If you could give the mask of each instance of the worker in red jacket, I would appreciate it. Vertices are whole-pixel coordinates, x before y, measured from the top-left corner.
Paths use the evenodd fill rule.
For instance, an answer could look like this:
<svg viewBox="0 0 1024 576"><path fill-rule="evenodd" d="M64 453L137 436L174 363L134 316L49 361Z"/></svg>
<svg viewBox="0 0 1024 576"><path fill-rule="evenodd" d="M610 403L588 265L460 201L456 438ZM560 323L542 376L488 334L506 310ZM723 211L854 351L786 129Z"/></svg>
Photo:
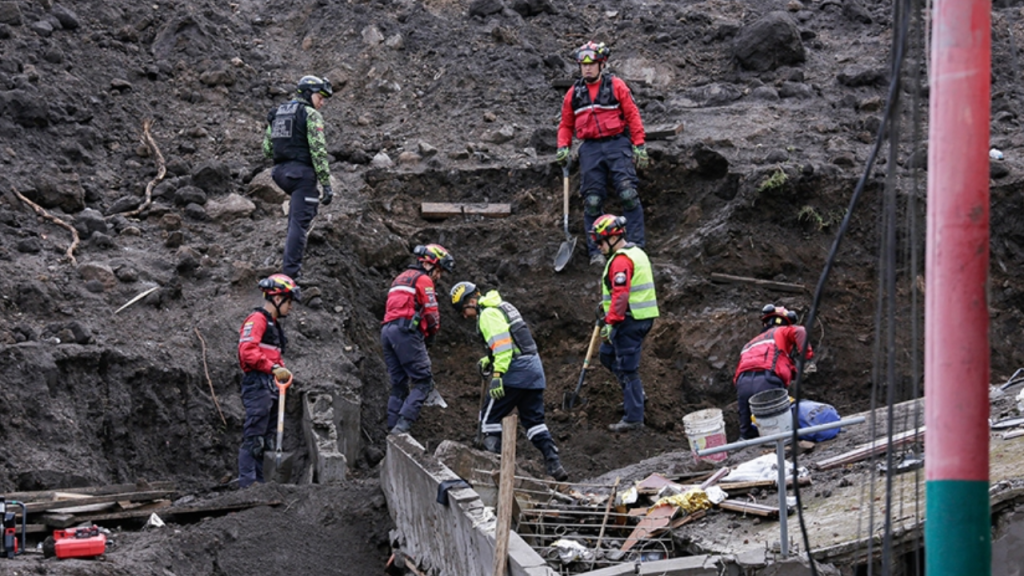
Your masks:
<svg viewBox="0 0 1024 576"><path fill-rule="evenodd" d="M391 392L387 407L387 426L391 434L407 433L418 418L422 405L434 387L430 360L427 349L440 329L440 319L434 283L439 280L443 271L453 272L455 261L445 248L437 244L415 246L413 251L418 261L395 278L389 290L381 332L381 343L391 385Z"/></svg>
<svg viewBox="0 0 1024 576"><path fill-rule="evenodd" d="M734 378L737 393L741 440L759 437L757 429L752 425L749 401L752 396L762 391L777 388L788 388L796 372L795 360L807 339L806 329L796 324L797 314L782 307L767 303L762 310L762 332L743 347ZM813 358L813 351L808 343L806 360Z"/></svg>
<svg viewBox="0 0 1024 576"><path fill-rule="evenodd" d="M291 380L291 372L284 366L283 355L287 341L280 320L288 315L297 294L296 284L292 278L284 274L275 274L258 282L266 300L262 307L256 308L245 320L240 330L238 349L239 364L244 374L242 381L242 400L246 413L243 429L243 437L238 456L239 468L239 486L245 488L256 482L264 483L263 468L263 453L274 449L273 420L272 415L277 409L278 396L274 380L285 382Z"/></svg>
<svg viewBox="0 0 1024 576"><path fill-rule="evenodd" d="M613 185L621 202L623 213L629 223L627 241L641 248L645 245L644 214L637 191L638 181L636 168L643 169L650 165L645 143L645 132L639 111L630 90L623 80L611 74L601 74L611 51L602 43L588 42L574 52L581 76L564 96L557 138L556 162L564 166L569 160L573 134L582 142L578 151L580 167L580 193L584 202L584 227L589 234L597 217L603 214L608 183ZM604 265L606 259L594 242L588 239L588 251L593 265Z"/></svg>

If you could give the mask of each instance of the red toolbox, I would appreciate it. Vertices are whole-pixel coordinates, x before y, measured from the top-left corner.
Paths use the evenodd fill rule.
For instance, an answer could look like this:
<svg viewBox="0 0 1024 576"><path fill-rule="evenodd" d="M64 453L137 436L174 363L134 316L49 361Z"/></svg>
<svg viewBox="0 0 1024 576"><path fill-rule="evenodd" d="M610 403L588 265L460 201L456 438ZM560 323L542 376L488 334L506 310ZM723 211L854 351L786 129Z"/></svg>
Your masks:
<svg viewBox="0 0 1024 576"><path fill-rule="evenodd" d="M99 556L105 552L106 540L106 534L100 531L96 525L89 527L72 528L64 530L55 530L53 535L55 543L55 552L57 557L61 559L68 558L81 558Z"/></svg>

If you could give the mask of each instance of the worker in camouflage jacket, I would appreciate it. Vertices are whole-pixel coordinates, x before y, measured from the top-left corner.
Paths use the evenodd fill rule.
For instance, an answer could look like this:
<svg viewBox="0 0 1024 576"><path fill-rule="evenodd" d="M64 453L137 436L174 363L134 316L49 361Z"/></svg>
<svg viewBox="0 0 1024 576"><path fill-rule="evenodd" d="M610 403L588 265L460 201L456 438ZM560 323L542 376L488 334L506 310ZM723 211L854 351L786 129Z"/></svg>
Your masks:
<svg viewBox="0 0 1024 576"><path fill-rule="evenodd" d="M450 295L453 306L466 318L477 318L477 331L488 348L488 356L481 358L478 364L481 374L490 374L489 399L480 416L484 445L487 450L496 453L501 453L502 419L517 409L528 438L544 456L547 473L559 481L565 481L568 476L561 464L557 448L545 422L543 394L546 387L546 379L536 344L529 329L518 310L511 304L504 301L496 290L492 290L482 297L476 285L464 280L453 286Z"/></svg>
<svg viewBox="0 0 1024 576"><path fill-rule="evenodd" d="M330 181L330 172L324 133L324 120L319 110L334 91L328 80L314 76L304 76L298 83L295 98L277 107L268 114L263 146L263 154L274 161L272 176L276 184L290 196L288 222L282 269L283 273L299 281L307 233L320 203L327 205L334 199ZM323 189L322 198L317 187L318 182Z"/></svg>

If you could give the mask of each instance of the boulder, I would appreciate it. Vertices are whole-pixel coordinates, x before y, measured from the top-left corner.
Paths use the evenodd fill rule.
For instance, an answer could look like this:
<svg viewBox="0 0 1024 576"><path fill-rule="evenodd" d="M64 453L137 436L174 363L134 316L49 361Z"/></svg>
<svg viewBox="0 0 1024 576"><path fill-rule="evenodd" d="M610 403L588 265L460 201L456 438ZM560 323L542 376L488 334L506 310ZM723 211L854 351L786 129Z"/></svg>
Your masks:
<svg viewBox="0 0 1024 576"><path fill-rule="evenodd" d="M274 181L271 174L271 169L266 169L257 174L250 182L247 189L247 195L248 195L270 204L278 205L287 200L288 196Z"/></svg>
<svg viewBox="0 0 1024 576"><path fill-rule="evenodd" d="M22 23L22 16L17 2L13 1L4 1L0 3L0 23L16 26L20 26Z"/></svg>
<svg viewBox="0 0 1024 576"><path fill-rule="evenodd" d="M734 55L744 68L760 72L772 70L780 66L804 63L806 55L797 24L787 12L775 11L767 14L752 24L741 29L734 42Z"/></svg>
<svg viewBox="0 0 1024 576"><path fill-rule="evenodd" d="M105 264L94 262L81 263L78 267L78 271L83 280L87 282L92 281L96 281L103 285L105 289L112 289L117 286L118 280L114 272L111 267Z"/></svg>
<svg viewBox="0 0 1024 576"><path fill-rule="evenodd" d="M502 12L504 8L504 6L501 0L472 0L468 10L469 16L474 17L472 16L484 17Z"/></svg>
<svg viewBox="0 0 1024 576"><path fill-rule="evenodd" d="M210 200L205 207L206 213L211 220L219 222L224 222L242 218L247 218L255 211L256 207L254 203L248 199L236 193L232 193L222 200Z"/></svg>
<svg viewBox="0 0 1024 576"><path fill-rule="evenodd" d="M208 194L213 195L225 194L231 191L232 186L230 170L229 166L223 162L215 160L202 163L192 171L191 177L193 185L197 186Z"/></svg>
<svg viewBox="0 0 1024 576"><path fill-rule="evenodd" d="M47 127L50 122L50 108L48 102L38 92L16 89L0 94L0 112L6 109L6 113L14 122L26 127Z"/></svg>
<svg viewBox="0 0 1024 576"><path fill-rule="evenodd" d="M63 29L68 30L76 29L81 25L76 13L60 4L54 4L51 13L58 21Z"/></svg>

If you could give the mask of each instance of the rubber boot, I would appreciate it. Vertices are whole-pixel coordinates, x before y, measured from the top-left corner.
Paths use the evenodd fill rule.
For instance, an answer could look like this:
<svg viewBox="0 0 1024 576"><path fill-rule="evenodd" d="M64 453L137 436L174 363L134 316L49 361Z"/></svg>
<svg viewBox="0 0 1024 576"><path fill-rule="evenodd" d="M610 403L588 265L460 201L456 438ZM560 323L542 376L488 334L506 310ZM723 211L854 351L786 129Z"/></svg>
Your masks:
<svg viewBox="0 0 1024 576"><path fill-rule="evenodd" d="M499 454L501 453L501 435L485 435L483 439L484 450L494 453Z"/></svg>
<svg viewBox="0 0 1024 576"><path fill-rule="evenodd" d="M545 458L545 462L546 472L557 481L564 481L568 479L568 475L561 464L557 448L554 444L553 440L548 437L538 445Z"/></svg>

